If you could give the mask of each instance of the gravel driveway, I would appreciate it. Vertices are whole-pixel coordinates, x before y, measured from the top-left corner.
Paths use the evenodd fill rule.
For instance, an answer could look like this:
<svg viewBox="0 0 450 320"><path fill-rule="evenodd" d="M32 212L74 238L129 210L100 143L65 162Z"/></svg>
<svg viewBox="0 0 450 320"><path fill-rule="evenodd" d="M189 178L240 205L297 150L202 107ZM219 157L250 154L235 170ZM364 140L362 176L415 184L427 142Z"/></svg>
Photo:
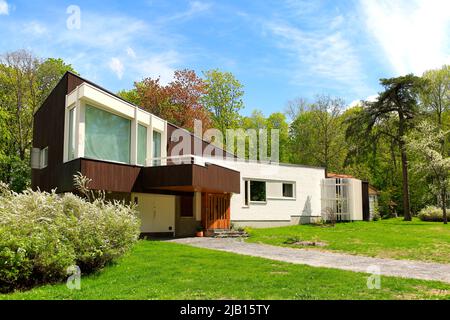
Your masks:
<svg viewBox="0 0 450 320"><path fill-rule="evenodd" d="M302 264L317 267L326 267L353 271L370 273L371 268L378 267L382 275L428 280L435 280L450 283L450 264L429 263L425 262L405 260L399 260L376 258L329 252L315 250L299 249L244 242L242 239L224 238L187 238L170 240L168 241L198 247L223 251L281 261L297 264Z"/></svg>

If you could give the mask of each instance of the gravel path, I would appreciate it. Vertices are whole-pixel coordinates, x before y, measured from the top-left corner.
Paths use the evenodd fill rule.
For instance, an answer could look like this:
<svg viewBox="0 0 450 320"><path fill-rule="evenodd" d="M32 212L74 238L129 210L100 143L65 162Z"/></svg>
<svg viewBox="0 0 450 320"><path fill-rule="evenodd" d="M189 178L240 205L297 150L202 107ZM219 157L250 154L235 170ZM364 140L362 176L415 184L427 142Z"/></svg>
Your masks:
<svg viewBox="0 0 450 320"><path fill-rule="evenodd" d="M360 256L314 250L299 249L244 242L242 239L223 238L188 238L169 240L169 241L193 246L264 258L292 263L301 264L317 267L326 267L353 271L370 273L374 266L379 268L381 275L428 280L435 280L450 283L450 264L446 264L430 263L417 261L385 259Z"/></svg>

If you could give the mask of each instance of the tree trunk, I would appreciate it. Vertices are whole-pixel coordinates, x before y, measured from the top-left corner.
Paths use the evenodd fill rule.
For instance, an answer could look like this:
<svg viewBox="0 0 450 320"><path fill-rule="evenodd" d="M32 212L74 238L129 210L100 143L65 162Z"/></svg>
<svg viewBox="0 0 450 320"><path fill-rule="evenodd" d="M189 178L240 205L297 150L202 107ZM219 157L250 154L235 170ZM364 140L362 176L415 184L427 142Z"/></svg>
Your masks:
<svg viewBox="0 0 450 320"><path fill-rule="evenodd" d="M443 222L444 224L448 224L448 221L446 209L447 199L447 192L446 188L441 189L443 190L441 194L442 211L443 213Z"/></svg>
<svg viewBox="0 0 450 320"><path fill-rule="evenodd" d="M402 142L401 149L401 158L402 166L403 188L403 198L404 220L407 221L411 221L412 219L410 211L409 190L409 183L408 170L407 157L406 153L404 149L404 145Z"/></svg>
<svg viewBox="0 0 450 320"><path fill-rule="evenodd" d="M410 210L409 191L408 165L407 158L406 148L404 139L405 129L405 119L403 113L399 111L399 144L401 155L402 170L403 196L404 221L411 221L412 219Z"/></svg>

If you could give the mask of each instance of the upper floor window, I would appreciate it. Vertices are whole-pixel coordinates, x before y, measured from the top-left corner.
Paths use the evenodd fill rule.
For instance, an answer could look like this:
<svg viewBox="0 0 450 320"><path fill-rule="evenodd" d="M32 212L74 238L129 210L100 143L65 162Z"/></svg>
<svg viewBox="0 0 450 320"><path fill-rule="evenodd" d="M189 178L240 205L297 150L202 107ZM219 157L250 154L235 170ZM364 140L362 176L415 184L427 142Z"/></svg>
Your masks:
<svg viewBox="0 0 450 320"><path fill-rule="evenodd" d="M69 121L68 140L68 160L71 160L75 158L75 108L72 108L69 112Z"/></svg>
<svg viewBox="0 0 450 320"><path fill-rule="evenodd" d="M157 131L153 131L153 158L154 158L153 162L153 166L157 166L161 165L161 133Z"/></svg>
<svg viewBox="0 0 450 320"><path fill-rule="evenodd" d="M147 127L144 126L139 124L138 127L138 132L137 153L137 163L144 166L146 165L147 153Z"/></svg>
<svg viewBox="0 0 450 320"><path fill-rule="evenodd" d="M98 108L86 105L85 114L85 157L89 158L114 161L124 163L130 163L131 129L131 120L124 118Z"/></svg>

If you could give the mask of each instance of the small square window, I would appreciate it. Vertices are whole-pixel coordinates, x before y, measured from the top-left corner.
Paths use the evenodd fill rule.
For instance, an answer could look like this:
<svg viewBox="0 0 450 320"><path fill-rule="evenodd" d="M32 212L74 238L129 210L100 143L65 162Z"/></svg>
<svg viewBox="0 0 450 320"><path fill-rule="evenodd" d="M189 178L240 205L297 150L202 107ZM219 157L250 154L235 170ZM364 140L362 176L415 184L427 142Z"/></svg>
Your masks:
<svg viewBox="0 0 450 320"><path fill-rule="evenodd" d="M256 202L265 202L266 200L266 182L262 181L250 181L250 200Z"/></svg>
<svg viewBox="0 0 450 320"><path fill-rule="evenodd" d="M294 189L293 184L289 183L283 183L283 197L288 198L293 198L294 196Z"/></svg>
<svg viewBox="0 0 450 320"><path fill-rule="evenodd" d="M48 165L48 146L40 151L40 168L42 169L47 167Z"/></svg>

